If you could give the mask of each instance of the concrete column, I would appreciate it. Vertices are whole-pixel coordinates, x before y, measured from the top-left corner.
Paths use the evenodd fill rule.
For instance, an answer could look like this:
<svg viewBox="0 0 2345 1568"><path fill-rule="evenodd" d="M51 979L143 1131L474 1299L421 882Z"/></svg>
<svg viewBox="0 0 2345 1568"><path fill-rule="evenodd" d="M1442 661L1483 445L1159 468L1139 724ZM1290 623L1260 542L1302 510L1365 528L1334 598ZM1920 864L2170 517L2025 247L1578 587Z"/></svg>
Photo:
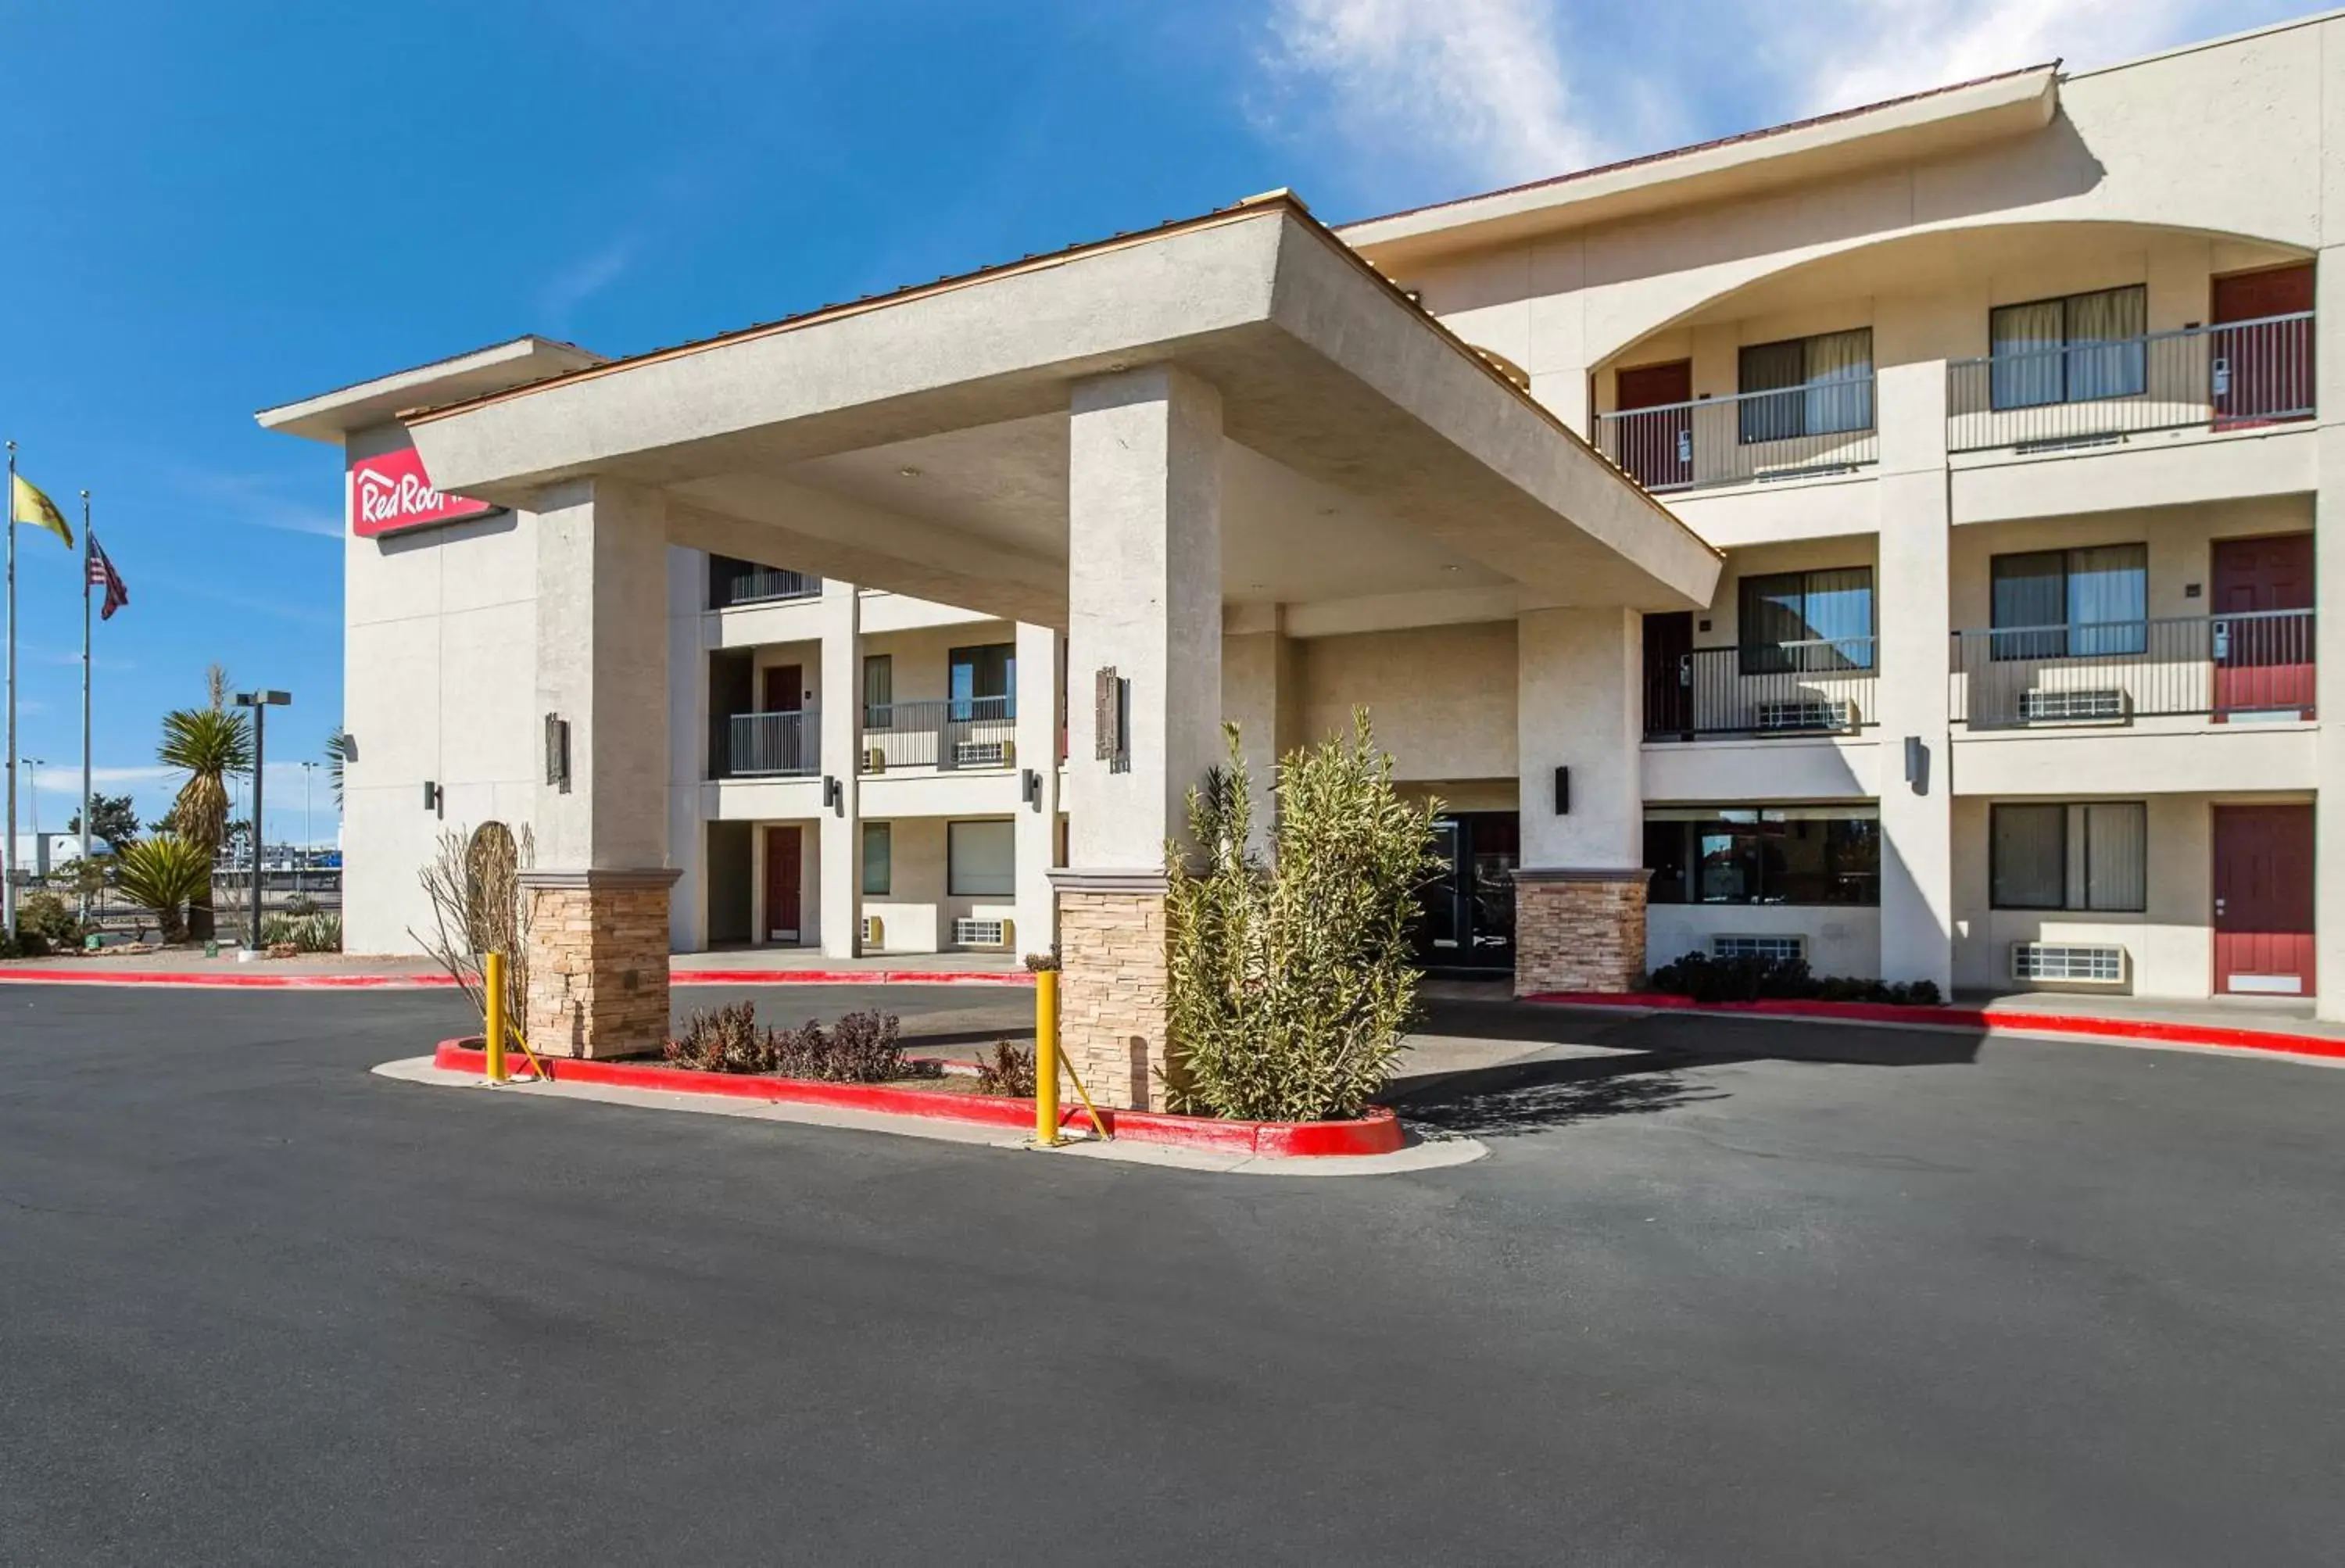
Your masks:
<svg viewBox="0 0 2345 1568"><path fill-rule="evenodd" d="M679 873L671 895L670 940L672 952L695 952L706 950L708 898L706 786L710 743L708 635L705 612L708 565L704 552L671 545L667 552L669 767L667 839L670 862Z"/></svg>
<svg viewBox="0 0 2345 1568"><path fill-rule="evenodd" d="M2323 608L2315 624L2318 695L2315 914L2317 1015L2324 1021L2345 1022L2345 245L2322 249L2316 263L2316 351L2319 485L2315 502L2316 604ZM2345 219L2345 170L2331 167L2325 183L2324 209L2332 229ZM2331 117L2345 121L2345 110L2331 109Z"/></svg>
<svg viewBox="0 0 2345 1568"><path fill-rule="evenodd" d="M1157 1104L1167 1063L1162 862L1167 842L1186 847L1185 793L1221 756L1221 400L1215 389L1172 367L1154 367L1079 383L1072 395L1070 423L1070 866L1055 875L1063 974L1061 1024L1066 1054L1095 1095L1125 1107ZM1102 737L1096 698L1107 671L1111 731Z"/></svg>
<svg viewBox="0 0 2345 1568"><path fill-rule="evenodd" d="M668 1028L669 891L677 872L665 863L668 800L667 570L665 504L658 492L609 480L586 478L553 485L541 497L536 540L536 708L567 724L567 776L549 765L535 799L536 866L522 877L527 898L529 984L524 1027L539 1053L606 1056L656 1049Z"/></svg>
<svg viewBox="0 0 2345 1568"><path fill-rule="evenodd" d="M1056 627L1020 623L1016 629L1016 753L1021 789L1014 831L1017 951L1022 954L1047 953L1057 945L1056 900L1049 877L1057 865L1061 771L1059 758L1064 667L1061 636Z"/></svg>
<svg viewBox="0 0 2345 1568"><path fill-rule="evenodd" d="M1300 697L1294 641L1284 635L1279 607L1252 606L1226 616L1223 644L1223 713L1225 722L1237 726L1249 778L1253 820L1250 844L1267 860L1272 853L1275 830L1274 789L1277 762L1299 740L1294 712Z"/></svg>
<svg viewBox="0 0 2345 1568"><path fill-rule="evenodd" d="M1534 610L1518 617L1518 733L1521 861L1517 876L1516 993L1629 990L1645 965L1646 870L1643 865L1641 764L1641 621L1633 610L1605 608ZM1568 769L1568 809L1558 810L1557 769Z"/></svg>
<svg viewBox="0 0 2345 1568"><path fill-rule="evenodd" d="M821 605L822 631L820 669L819 747L825 799L820 808L818 843L821 949L826 956L853 958L861 952L861 823L858 789L863 746L862 667L859 629L860 593L853 584L826 580Z"/></svg>
<svg viewBox="0 0 2345 1568"><path fill-rule="evenodd" d="M1950 739L1951 528L1945 440L1946 365L1942 358L1922 357L1921 341L1954 341L1945 323L1919 312L1899 320L1905 331L1882 331L1876 401L1882 437L1881 531L1875 597L1881 846L1881 978L1895 982L1931 981L1950 993L1954 979L1953 759ZM1917 338L1913 358L1897 340L1910 332ZM1917 747L1908 778L1909 742Z"/></svg>

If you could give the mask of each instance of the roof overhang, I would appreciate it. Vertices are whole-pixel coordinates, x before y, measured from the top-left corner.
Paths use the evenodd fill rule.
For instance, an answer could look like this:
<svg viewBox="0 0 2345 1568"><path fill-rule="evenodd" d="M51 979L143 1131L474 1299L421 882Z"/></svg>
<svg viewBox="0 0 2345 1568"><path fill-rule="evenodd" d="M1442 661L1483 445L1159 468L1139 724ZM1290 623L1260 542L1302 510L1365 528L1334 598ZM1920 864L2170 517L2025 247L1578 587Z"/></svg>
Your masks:
<svg viewBox="0 0 2345 1568"><path fill-rule="evenodd" d="M1436 255L1748 194L1796 182L1816 181L1871 167L1937 156L2048 126L2059 104L2057 67L2045 65L1860 108L1487 194L1365 220L1340 229L1342 238L1388 268L1410 265Z"/></svg>
<svg viewBox="0 0 2345 1568"><path fill-rule="evenodd" d="M855 580L974 606L1007 602L981 575L997 558L1005 579L1063 560L1064 538L987 539L942 504L895 529L869 505L809 504L841 455L1065 415L1074 382L1151 363L1177 363L1220 390L1226 436L1315 482L1372 499L1393 522L1555 604L1619 604L1651 609L1706 604L1719 571L1719 555L1488 362L1438 324L1281 192L1204 217L406 415L435 485L523 507L548 484L594 474L660 486L687 505L787 530L794 516L851 518ZM809 521L792 557L819 570L821 540ZM939 581L933 567L948 555L965 560L966 582Z"/></svg>
<svg viewBox="0 0 2345 1568"><path fill-rule="evenodd" d="M351 432L393 422L400 412L424 402L447 402L502 391L605 361L604 357L578 346L531 335L499 343L257 412L256 420L263 428L326 443L341 443Z"/></svg>

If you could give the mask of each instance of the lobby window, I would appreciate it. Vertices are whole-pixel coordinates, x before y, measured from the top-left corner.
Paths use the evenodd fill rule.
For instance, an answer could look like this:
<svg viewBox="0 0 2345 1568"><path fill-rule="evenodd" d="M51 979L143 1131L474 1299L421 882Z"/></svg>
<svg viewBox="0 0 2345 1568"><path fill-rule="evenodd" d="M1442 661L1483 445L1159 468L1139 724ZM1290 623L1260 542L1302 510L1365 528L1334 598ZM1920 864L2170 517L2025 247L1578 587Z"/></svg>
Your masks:
<svg viewBox="0 0 2345 1568"><path fill-rule="evenodd" d="M956 720L1015 718L1014 693L1015 667L1014 643L951 648L949 655L950 718Z"/></svg>
<svg viewBox="0 0 2345 1568"><path fill-rule="evenodd" d="M1990 812L1990 886L1992 906L2001 909L2123 912L2140 912L2147 908L2147 815L2144 802L1997 804Z"/></svg>
<svg viewBox="0 0 2345 1568"><path fill-rule="evenodd" d="M1747 675L1794 672L1810 673L1873 667L1873 569L1863 566L1743 577L1739 583L1740 673Z"/></svg>
<svg viewBox="0 0 2345 1568"><path fill-rule="evenodd" d="M2146 387L2146 287L2137 285L1995 308L1990 314L1990 397L1993 409L2005 410L2140 394Z"/></svg>
<svg viewBox="0 0 2345 1568"><path fill-rule="evenodd" d="M1866 432L1873 426L1873 374L1872 330L1863 328L1741 348L1739 358L1739 438L1742 445L1829 433Z"/></svg>
<svg viewBox="0 0 2345 1568"><path fill-rule="evenodd" d="M867 896L888 896L892 884L892 829L890 823L868 821L862 824L861 836L862 851L861 892Z"/></svg>
<svg viewBox="0 0 2345 1568"><path fill-rule="evenodd" d="M1013 824L1007 820L953 821L948 824L948 893L954 896L1013 897L1016 891Z"/></svg>
<svg viewBox="0 0 2345 1568"><path fill-rule="evenodd" d="M892 729L892 655L865 655L862 666L863 701L865 709L864 725L867 729Z"/></svg>
<svg viewBox="0 0 2345 1568"><path fill-rule="evenodd" d="M1867 806L1779 807L1655 809L1645 814L1645 859L1653 874L1649 890L1650 902L1669 904L1878 905L1880 842L1877 808Z"/></svg>
<svg viewBox="0 0 2345 1568"><path fill-rule="evenodd" d="M1990 562L1992 652L1996 660L2143 654L2147 648L2147 545L2134 544L1995 555Z"/></svg>

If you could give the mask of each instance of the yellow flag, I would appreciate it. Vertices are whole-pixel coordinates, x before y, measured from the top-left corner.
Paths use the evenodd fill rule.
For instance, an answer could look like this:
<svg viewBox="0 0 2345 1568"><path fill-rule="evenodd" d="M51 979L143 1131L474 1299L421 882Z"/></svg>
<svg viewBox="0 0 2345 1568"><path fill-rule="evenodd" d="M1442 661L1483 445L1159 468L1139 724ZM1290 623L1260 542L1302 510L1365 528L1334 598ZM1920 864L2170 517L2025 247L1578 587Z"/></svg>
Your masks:
<svg viewBox="0 0 2345 1568"><path fill-rule="evenodd" d="M62 513L47 496L21 474L15 474L9 521L13 524L33 524L53 533L69 548L75 544L72 531Z"/></svg>

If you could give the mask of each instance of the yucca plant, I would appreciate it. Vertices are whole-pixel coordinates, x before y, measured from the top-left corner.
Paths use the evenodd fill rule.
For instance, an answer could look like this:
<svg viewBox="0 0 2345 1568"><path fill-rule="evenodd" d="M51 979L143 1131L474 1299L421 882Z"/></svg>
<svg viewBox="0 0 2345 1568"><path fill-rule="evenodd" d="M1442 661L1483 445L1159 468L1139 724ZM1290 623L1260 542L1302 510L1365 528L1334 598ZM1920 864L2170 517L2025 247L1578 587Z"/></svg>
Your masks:
<svg viewBox="0 0 2345 1568"><path fill-rule="evenodd" d="M1391 786L1389 757L1376 748L1366 711L1355 710L1353 735L1290 754L1276 769L1274 860L1268 867L1250 849L1249 779L1235 727L1228 727L1230 762L1189 793L1190 829L1204 864L1194 871L1175 847L1167 846L1168 1022L1173 1067L1163 1077L1173 1109L1227 1117L1301 1121L1357 1115L1386 1082L1403 1034L1414 1018L1418 975L1409 946L1419 887L1437 868L1431 824L1438 805L1404 800Z"/></svg>
<svg viewBox="0 0 2345 1568"><path fill-rule="evenodd" d="M250 724L245 713L216 705L204 708L175 710L164 715L157 760L186 776L170 810L172 831L215 856L226 833L230 803L229 780L250 775L253 760ZM190 934L198 941L212 935L213 913L208 884L189 908ZM216 666L214 687L219 685Z"/></svg>
<svg viewBox="0 0 2345 1568"><path fill-rule="evenodd" d="M117 887L125 898L155 914L165 942L178 941L184 933L183 907L209 894L213 856L209 848L174 833L161 833L125 847L117 857Z"/></svg>

